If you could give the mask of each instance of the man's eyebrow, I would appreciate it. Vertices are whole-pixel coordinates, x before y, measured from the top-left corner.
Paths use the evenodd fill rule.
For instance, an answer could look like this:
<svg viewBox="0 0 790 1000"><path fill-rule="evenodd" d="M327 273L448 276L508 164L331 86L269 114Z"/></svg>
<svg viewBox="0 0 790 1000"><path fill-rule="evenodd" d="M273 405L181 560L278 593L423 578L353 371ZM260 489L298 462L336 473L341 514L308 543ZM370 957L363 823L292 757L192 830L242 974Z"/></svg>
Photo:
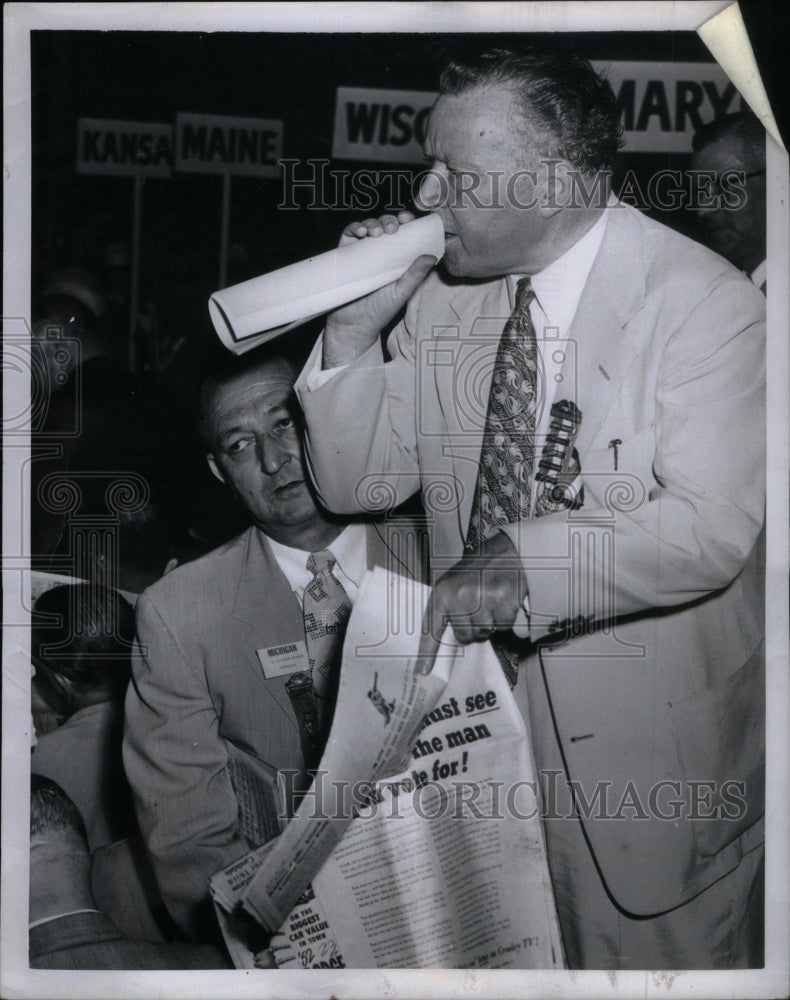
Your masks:
<svg viewBox="0 0 790 1000"><path fill-rule="evenodd" d="M236 434L247 432L249 429L239 425L235 425L223 430L218 434L217 438L220 443L224 442L228 439Z"/></svg>
<svg viewBox="0 0 790 1000"><path fill-rule="evenodd" d="M298 402L295 392L291 392L288 396L281 400L271 402L260 408L258 412L266 416L273 414L279 411L289 412L296 406L298 406ZM237 433L248 433L252 428L247 424L241 423L237 423L221 431L218 437L220 441Z"/></svg>

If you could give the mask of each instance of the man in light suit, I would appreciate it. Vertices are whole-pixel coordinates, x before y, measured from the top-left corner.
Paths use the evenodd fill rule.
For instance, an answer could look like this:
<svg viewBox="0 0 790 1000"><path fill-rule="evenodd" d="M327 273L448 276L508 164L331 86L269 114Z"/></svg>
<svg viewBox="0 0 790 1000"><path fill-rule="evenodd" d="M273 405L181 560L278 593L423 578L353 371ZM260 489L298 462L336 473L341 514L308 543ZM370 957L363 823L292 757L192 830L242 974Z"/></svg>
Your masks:
<svg viewBox="0 0 790 1000"><path fill-rule="evenodd" d="M297 387L307 422L308 457L321 499L331 510L375 510L376 482L386 482L397 503L420 487L432 523L431 558L435 582L422 650L428 670L447 621L462 642L491 640L521 657L514 693L528 719L541 780L549 861L567 957L571 968L729 968L760 964L764 731L761 586L756 550L764 506L764 306L759 291L724 260L611 198L608 180L620 133L612 91L583 59L536 48L521 54L494 52L448 67L430 117L424 149L433 165L420 190L420 205L438 214L447 233L442 273L420 257L398 282L333 313ZM514 481L487 508L494 525L475 549L466 545L484 466L495 468L484 436L499 343L516 315L523 330L526 310L537 344L537 387L532 445L501 436L527 471L527 514L514 519L504 512ZM565 442L562 470L569 506L540 510L542 484L535 475L552 463L558 440L552 404L574 404L582 422ZM384 238L411 218L404 214L349 225L342 240ZM386 363L378 334L409 303L389 339ZM532 292L518 306L524 276Z"/></svg>
<svg viewBox="0 0 790 1000"><path fill-rule="evenodd" d="M295 694L288 682L310 672L301 602L312 575L305 567L311 553L328 549L336 561L332 574L352 604L366 570L380 564L404 574L417 566L421 552L406 528L397 560L387 546L390 525L332 517L317 505L303 471L300 413L292 392L296 369L284 357L263 351L230 361L204 381L200 397L201 427L212 472L232 490L252 515L254 525L233 541L169 574L142 594L136 607L140 655L133 660L133 681L127 696L124 759L140 825L165 902L176 923L194 938L211 937L214 929L208 894L208 878L245 853L279 833L283 812L291 813L293 794L305 786L309 741L304 721L305 697ZM281 785L286 802L281 802L278 771L298 772Z"/></svg>

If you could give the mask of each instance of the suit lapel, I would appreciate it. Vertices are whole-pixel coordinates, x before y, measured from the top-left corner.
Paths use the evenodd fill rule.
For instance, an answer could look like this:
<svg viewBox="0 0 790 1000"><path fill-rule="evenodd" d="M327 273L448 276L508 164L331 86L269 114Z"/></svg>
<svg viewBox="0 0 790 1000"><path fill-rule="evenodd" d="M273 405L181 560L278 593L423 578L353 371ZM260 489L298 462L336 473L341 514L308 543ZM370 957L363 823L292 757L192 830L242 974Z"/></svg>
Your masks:
<svg viewBox="0 0 790 1000"><path fill-rule="evenodd" d="M258 649L289 643L304 637L304 627L301 609L262 532L252 528L236 592L233 613L235 618L247 624L250 631L244 644L245 662L255 673L258 682L266 684L266 690L283 711L291 724L296 725L284 683L266 681L257 654Z"/></svg>
<svg viewBox="0 0 790 1000"><path fill-rule="evenodd" d="M556 398L572 398L582 411L582 423L576 446L582 458L594 439L613 403L623 381L638 355L640 344L628 324L645 302L645 265L641 254L642 238L638 222L627 207L617 206L611 209L602 243L589 275L569 331L569 342L576 345L574 352L568 350L561 385L573 387L567 395L560 389Z"/></svg>

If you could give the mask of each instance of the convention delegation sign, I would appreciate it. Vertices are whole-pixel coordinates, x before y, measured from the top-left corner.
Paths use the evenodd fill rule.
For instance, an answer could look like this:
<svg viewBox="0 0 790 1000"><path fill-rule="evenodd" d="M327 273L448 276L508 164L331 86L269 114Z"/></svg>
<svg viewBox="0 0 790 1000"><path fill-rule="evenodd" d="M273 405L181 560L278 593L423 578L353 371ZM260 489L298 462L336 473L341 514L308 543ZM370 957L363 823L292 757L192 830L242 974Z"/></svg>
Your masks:
<svg viewBox="0 0 790 1000"><path fill-rule="evenodd" d="M242 175L275 178L279 176L278 160L282 157L283 121L277 120L187 113L179 112L176 117L176 169L183 172Z"/></svg>
<svg viewBox="0 0 790 1000"><path fill-rule="evenodd" d="M80 118L77 123L78 139L77 172L81 174L127 176L170 177L172 173L173 157L172 152L172 125L164 123L153 123L91 118Z"/></svg>
<svg viewBox="0 0 790 1000"><path fill-rule="evenodd" d="M643 153L690 152L692 135L700 126L715 118L742 108L744 102L719 64L698 62L682 63L619 61L597 61L592 64L609 79L620 109L626 152ZM332 153L334 157L363 161L417 163L423 162L423 146L428 112L437 95L431 92L345 87L337 87Z"/></svg>

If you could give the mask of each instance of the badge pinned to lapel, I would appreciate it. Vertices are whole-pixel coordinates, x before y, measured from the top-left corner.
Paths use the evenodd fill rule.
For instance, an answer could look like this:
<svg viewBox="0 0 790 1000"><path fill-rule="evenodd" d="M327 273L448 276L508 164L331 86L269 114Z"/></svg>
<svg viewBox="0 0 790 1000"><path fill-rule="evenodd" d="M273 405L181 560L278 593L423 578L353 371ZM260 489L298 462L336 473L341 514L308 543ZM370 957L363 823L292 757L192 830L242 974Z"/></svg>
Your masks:
<svg viewBox="0 0 790 1000"><path fill-rule="evenodd" d="M310 671L310 665L305 642L301 640L255 650L267 680L301 671Z"/></svg>
<svg viewBox="0 0 790 1000"><path fill-rule="evenodd" d="M536 516L557 512L564 509L577 509L584 505L584 494L579 457L574 445L580 429L582 417L581 412L573 402L561 399L552 406L550 428L535 477L540 486L535 509Z"/></svg>

